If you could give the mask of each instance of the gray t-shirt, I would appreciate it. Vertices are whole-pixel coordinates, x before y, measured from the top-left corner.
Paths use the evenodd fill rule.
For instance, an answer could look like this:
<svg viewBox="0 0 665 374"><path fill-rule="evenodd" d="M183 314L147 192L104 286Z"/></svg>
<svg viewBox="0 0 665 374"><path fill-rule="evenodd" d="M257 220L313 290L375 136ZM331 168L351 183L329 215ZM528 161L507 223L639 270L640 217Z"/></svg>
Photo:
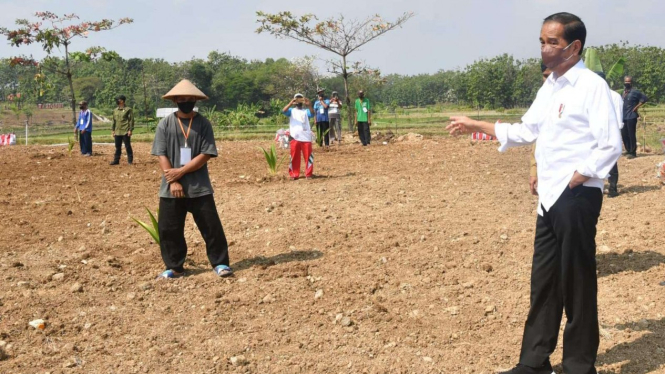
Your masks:
<svg viewBox="0 0 665 374"><path fill-rule="evenodd" d="M151 154L157 156L167 156L171 164L175 168L180 167L180 148L185 146L185 138L175 113L161 120L157 127L152 148ZM191 158L193 159L200 154L205 154L217 157L217 151L212 127L209 121L198 113L193 119L187 143L191 150ZM193 198L212 194L213 192L206 164L197 171L185 175L178 181L182 184L184 193L186 198ZM164 177L162 177L159 196L165 198L174 198ZM189 119L181 119L185 133L189 125Z"/></svg>

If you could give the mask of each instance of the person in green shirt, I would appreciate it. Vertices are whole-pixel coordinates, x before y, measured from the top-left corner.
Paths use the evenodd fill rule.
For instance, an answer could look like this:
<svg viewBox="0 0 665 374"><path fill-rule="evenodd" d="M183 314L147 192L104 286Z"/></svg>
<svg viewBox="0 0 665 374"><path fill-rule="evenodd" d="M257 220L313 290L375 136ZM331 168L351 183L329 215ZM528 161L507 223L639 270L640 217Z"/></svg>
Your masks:
<svg viewBox="0 0 665 374"><path fill-rule="evenodd" d="M114 159L109 165L118 165L120 160L122 144L124 142L127 155L127 160L130 165L133 163L133 151L131 145L131 138L134 127L134 117L132 108L125 107L126 96L120 94L116 99L117 107L113 112L112 135L114 136L115 144L115 152Z"/></svg>
<svg viewBox="0 0 665 374"><path fill-rule="evenodd" d="M364 147L370 144L371 137L370 133L371 119L371 107L369 99L365 98L363 90L358 92L358 98L355 102L355 108L357 113L356 118L356 126L358 129L358 134L361 142Z"/></svg>

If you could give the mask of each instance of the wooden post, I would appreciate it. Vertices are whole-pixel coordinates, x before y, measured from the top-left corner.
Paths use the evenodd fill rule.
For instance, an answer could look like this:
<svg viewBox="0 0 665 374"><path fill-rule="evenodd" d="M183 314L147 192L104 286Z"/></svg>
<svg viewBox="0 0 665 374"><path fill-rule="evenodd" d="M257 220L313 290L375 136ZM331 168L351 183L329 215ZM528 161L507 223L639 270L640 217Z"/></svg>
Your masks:
<svg viewBox="0 0 665 374"><path fill-rule="evenodd" d="M646 116L644 116L643 119L643 127L644 131L643 138L643 153L646 153L646 142L647 138L646 134L647 128Z"/></svg>

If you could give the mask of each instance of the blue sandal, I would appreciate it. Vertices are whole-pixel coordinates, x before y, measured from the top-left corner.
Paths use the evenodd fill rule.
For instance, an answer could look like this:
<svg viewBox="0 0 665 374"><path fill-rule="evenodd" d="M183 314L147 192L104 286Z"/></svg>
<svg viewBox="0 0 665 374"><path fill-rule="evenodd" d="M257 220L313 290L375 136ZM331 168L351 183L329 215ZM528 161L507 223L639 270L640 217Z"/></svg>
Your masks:
<svg viewBox="0 0 665 374"><path fill-rule="evenodd" d="M184 272L180 273L175 272L174 270L168 269L163 272L156 277L158 279L172 279L179 278L183 276L184 276Z"/></svg>
<svg viewBox="0 0 665 374"><path fill-rule="evenodd" d="M225 265L219 265L213 268L214 272L220 277L228 277L233 275L233 271L229 266Z"/></svg>

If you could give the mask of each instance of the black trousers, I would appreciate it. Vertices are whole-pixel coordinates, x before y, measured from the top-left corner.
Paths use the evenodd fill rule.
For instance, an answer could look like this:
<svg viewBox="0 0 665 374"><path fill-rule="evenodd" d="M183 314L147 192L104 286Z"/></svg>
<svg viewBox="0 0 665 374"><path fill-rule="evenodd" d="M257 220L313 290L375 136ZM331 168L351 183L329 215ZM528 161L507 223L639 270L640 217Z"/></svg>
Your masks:
<svg viewBox="0 0 665 374"><path fill-rule="evenodd" d="M618 179L619 179L618 163L615 163L615 164L611 170L610 170L608 179L609 183L609 190L612 191L616 192L617 190Z"/></svg>
<svg viewBox="0 0 665 374"><path fill-rule="evenodd" d="M92 155L92 142L91 133L92 132L88 131L83 132L79 130L79 140L81 152L81 154L88 154Z"/></svg>
<svg viewBox="0 0 665 374"><path fill-rule="evenodd" d="M329 122L325 121L319 121L321 122L317 122L317 130L319 142L318 145L321 146L324 144L327 146L330 144L330 126Z"/></svg>
<svg viewBox="0 0 665 374"><path fill-rule="evenodd" d="M370 130L370 126L368 122L358 122L358 134L361 142L363 146L370 144L371 138Z"/></svg>
<svg viewBox="0 0 665 374"><path fill-rule="evenodd" d="M114 162L119 162L121 155L122 143L124 142L125 147L127 155L127 159L130 164L133 162L133 151L131 145L131 137L126 134L124 135L118 135L114 136L115 144L115 149Z"/></svg>
<svg viewBox="0 0 665 374"><path fill-rule="evenodd" d="M636 156L637 147L636 132L638 118L632 119L624 120L624 125L621 131L623 143L627 153L632 155Z"/></svg>
<svg viewBox="0 0 665 374"><path fill-rule="evenodd" d="M184 235L185 220L188 212L192 213L195 222L206 244L206 250L208 258L213 268L218 265L229 265L228 245L212 194L195 198L160 198L158 221L161 254L167 269L171 269L180 272L184 271L183 267L187 254L187 246Z"/></svg>
<svg viewBox="0 0 665 374"><path fill-rule="evenodd" d="M595 364L599 342L599 333L597 309L597 286L595 252L596 226L602 204L602 190L592 187L579 186L571 190L568 186L554 205L544 215L537 218L536 231L531 279L531 305L524 331L520 360L521 364L533 367L540 367L549 363L549 357L556 347L563 310L567 316L563 339L563 369L566 374L596 374Z"/></svg>

